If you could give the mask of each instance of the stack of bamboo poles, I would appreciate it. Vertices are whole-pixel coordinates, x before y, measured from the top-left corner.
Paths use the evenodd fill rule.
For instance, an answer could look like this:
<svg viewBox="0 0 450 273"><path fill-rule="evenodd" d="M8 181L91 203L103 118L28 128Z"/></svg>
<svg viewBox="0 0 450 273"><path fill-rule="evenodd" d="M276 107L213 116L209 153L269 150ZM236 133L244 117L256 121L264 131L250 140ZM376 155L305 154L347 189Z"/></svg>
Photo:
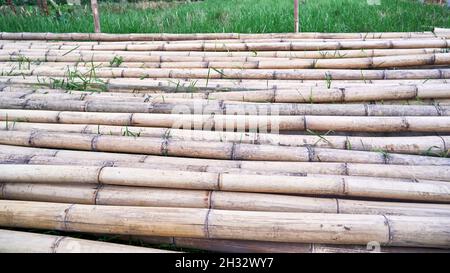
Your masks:
<svg viewBox="0 0 450 273"><path fill-rule="evenodd" d="M381 33L209 34L160 34L0 33L0 228L0 252L170 252L156 248L168 245L176 249L193 248L223 252L449 252L450 243L450 30L436 29L432 32L414 33ZM119 244L99 242L94 239L112 235ZM37 234L38 230L64 232L59 236ZM130 241L146 242L146 248L126 245ZM81 235L90 240L70 238Z"/></svg>

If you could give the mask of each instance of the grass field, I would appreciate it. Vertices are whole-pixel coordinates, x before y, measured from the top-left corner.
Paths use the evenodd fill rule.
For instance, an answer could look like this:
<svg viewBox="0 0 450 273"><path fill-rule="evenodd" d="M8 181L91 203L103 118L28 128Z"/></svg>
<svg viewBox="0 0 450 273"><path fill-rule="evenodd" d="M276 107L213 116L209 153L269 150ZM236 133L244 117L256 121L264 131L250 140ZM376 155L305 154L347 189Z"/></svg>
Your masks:
<svg viewBox="0 0 450 273"><path fill-rule="evenodd" d="M161 3L152 3L144 5L109 3L101 3L100 10L102 31L110 33L153 33L158 32L181 33L210 32L241 32L245 33L284 32L293 32L293 0L206 0L201 2L181 3L172 1ZM339 32L400 31L424 31L431 30L434 26L443 27L450 27L450 9L434 5L422 5L412 0L381 0L381 5L369 6L366 0L306 0L305 4L301 6L301 31ZM79 6L72 9L62 9L62 15L58 17L54 11L47 17L35 12L34 7L24 6L18 14L14 15L4 4L0 12L0 31L17 32L93 32L93 24L89 6Z"/></svg>

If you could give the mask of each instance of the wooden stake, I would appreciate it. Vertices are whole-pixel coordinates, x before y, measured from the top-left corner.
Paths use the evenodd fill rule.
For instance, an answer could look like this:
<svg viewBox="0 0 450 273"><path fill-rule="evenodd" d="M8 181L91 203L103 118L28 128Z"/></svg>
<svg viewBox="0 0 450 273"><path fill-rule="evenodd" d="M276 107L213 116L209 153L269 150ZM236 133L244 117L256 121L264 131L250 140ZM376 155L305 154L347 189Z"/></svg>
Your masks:
<svg viewBox="0 0 450 273"><path fill-rule="evenodd" d="M295 25L294 30L295 28L294 32L297 33L299 32L299 0L294 0L294 23Z"/></svg>
<svg viewBox="0 0 450 273"><path fill-rule="evenodd" d="M93 19L94 23L95 33L100 33L101 31L100 22L98 6L97 0L91 0L91 7L93 15Z"/></svg>

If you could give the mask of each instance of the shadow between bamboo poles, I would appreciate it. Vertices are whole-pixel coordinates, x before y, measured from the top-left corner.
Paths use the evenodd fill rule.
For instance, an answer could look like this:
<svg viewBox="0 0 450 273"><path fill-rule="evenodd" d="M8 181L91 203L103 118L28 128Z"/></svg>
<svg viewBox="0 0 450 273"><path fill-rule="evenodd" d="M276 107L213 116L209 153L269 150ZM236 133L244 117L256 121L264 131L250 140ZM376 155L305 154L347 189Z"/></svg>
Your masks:
<svg viewBox="0 0 450 273"><path fill-rule="evenodd" d="M450 205L442 204L408 203L377 201L369 201L327 198L322 197L318 198L310 197L269 194L215 191L182 190L103 185L99 187L90 185L71 185L20 183L3 183L1 198L8 200L16 200L81 204L127 206L197 208L205 208L231 210L289 212L360 214L415 216L431 216L450 217Z"/></svg>
<svg viewBox="0 0 450 273"><path fill-rule="evenodd" d="M103 232L110 234L204 238L249 240L308 243L353 244L366 244L375 240L381 245L400 246L449 247L450 239L447 230L450 220L446 217L423 217L366 215L328 214L300 213L256 212L198 209L158 208L100 206L35 202L11 201L1 200L0 205L0 225L7 227L12 226L16 227L48 229L96 233ZM128 216L126 223L122 220L124 215ZM275 227L277 232L272 232ZM39 221L35 220L39 215ZM427 229L427 233L422 232Z"/></svg>
<svg viewBox="0 0 450 273"><path fill-rule="evenodd" d="M306 115L347 116L450 116L450 106L441 105L383 105L361 104L316 104L246 103L246 104L221 101L197 100L181 100L157 102L130 102L126 100L122 101L109 101L105 102L102 98L86 101L82 100L60 100L48 98L38 99L24 99L10 98L6 97L0 100L0 108L5 109L40 110L60 111L93 112L136 113L175 114L181 113L186 114L196 114L194 113L225 115L268 115L273 116Z"/></svg>
<svg viewBox="0 0 450 273"><path fill-rule="evenodd" d="M163 250L153 248L139 247L126 245L81 239L73 238L65 236L58 236L34 233L6 230L0 230L0 252L3 253L174 253L173 251Z"/></svg>
<svg viewBox="0 0 450 273"><path fill-rule="evenodd" d="M372 163L377 164L412 165L435 165L439 166L450 165L450 158L399 154L391 154L384 152L370 152L338 149L318 148L312 146L302 147L291 147L267 145L258 145L232 142L228 143L224 142L184 141L172 139L166 135L160 138L119 136L69 133L54 133L38 131L0 131L0 144L49 148L84 150L93 151L133 153L150 155L179 156L216 159L266 161L277 161L320 162Z"/></svg>
<svg viewBox="0 0 450 273"><path fill-rule="evenodd" d="M314 177L273 176L220 173L208 173L164 170L114 167L99 167L56 165L12 165L2 164L0 176L2 181L22 183L77 183L119 185L127 186L156 187L186 189L192 189L268 193L297 194L320 196L334 196L363 197L387 199L450 203L450 185L444 183L438 184L425 184L402 182L393 183L389 181L375 181L370 179L352 178Z"/></svg>
<svg viewBox="0 0 450 273"><path fill-rule="evenodd" d="M215 160L209 159L141 155L135 154L88 152L68 150L47 149L2 145L0 144L1 152L6 155L11 154L22 156L24 155L33 156L44 156L53 157L58 160L70 159L71 161L92 159L104 161L106 165L114 163L114 165L126 163L131 163L138 167L140 163L151 164L160 164L161 166L176 165L183 165L188 168L196 168L193 170L200 171L223 172L233 168L246 171L284 173L292 173L289 175L321 174L325 175L362 176L406 179L416 182L423 180L427 180L450 181L450 170L445 166L420 166L373 164L349 163L286 162L264 161ZM46 164L45 161L39 161L39 164ZM34 161L28 159L25 163ZM141 166L147 168L149 166Z"/></svg>
<svg viewBox="0 0 450 273"><path fill-rule="evenodd" d="M450 148L450 136L424 136L396 137L343 136L312 134L312 132L308 135L290 135L259 133L224 132L214 131L185 130L166 128L109 126L99 125L71 124L34 123L20 122L6 122L0 122L0 130L13 131L40 131L66 133L95 134L106 135L162 138L168 136L173 140L190 141L227 142L250 144L258 144L279 146L302 147L308 146L320 148L328 148L365 151L384 151L388 153L400 153L422 155L435 156L444 155Z"/></svg>

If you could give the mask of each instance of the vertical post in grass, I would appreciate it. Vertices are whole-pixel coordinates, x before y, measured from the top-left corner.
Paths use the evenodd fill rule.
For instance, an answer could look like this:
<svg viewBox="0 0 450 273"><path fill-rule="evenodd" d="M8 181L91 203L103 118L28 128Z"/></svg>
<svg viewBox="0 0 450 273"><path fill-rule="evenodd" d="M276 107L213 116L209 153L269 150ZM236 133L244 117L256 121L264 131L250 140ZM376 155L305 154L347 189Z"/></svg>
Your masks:
<svg viewBox="0 0 450 273"><path fill-rule="evenodd" d="M98 9L98 5L97 0L91 0L91 8L92 10L94 23L95 33L99 33L101 32L100 23L99 13Z"/></svg>
<svg viewBox="0 0 450 273"><path fill-rule="evenodd" d="M16 13L16 9L14 3L13 4L12 0L7 0L7 3L11 10L15 13Z"/></svg>
<svg viewBox="0 0 450 273"><path fill-rule="evenodd" d="M299 32L299 2L298 0L294 0L294 21L295 27L294 25L295 33L297 33Z"/></svg>
<svg viewBox="0 0 450 273"><path fill-rule="evenodd" d="M48 17L49 13L48 7L47 0L41 0L42 8L43 11Z"/></svg>

